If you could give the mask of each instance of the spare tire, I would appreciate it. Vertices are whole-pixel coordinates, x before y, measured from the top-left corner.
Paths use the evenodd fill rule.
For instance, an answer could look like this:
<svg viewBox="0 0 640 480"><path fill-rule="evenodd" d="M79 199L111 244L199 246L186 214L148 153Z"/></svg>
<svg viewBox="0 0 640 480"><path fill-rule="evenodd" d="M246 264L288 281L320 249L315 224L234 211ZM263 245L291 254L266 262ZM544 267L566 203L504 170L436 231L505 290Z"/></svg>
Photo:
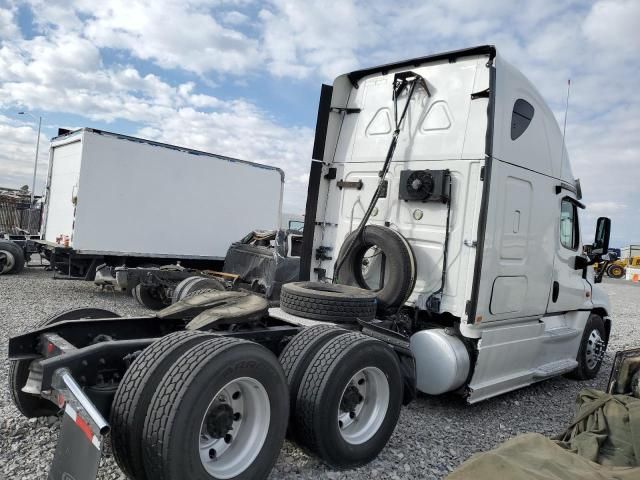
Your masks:
<svg viewBox="0 0 640 480"><path fill-rule="evenodd" d="M358 321L370 321L375 318L376 308L376 296L373 292L360 288L344 285L315 282L296 282L283 285L280 300L280 307L283 311L300 317L322 321L327 321L337 323L354 323Z"/></svg>
<svg viewBox="0 0 640 480"><path fill-rule="evenodd" d="M383 312L399 308L407 299L413 290L416 280L416 263L413 251L407 240L398 232L389 228L376 225L367 225L360 235L356 237L356 232L351 233L344 241L338 256L338 260L341 264L336 276L337 283L372 290L375 294L377 301L378 309ZM376 289L369 286L363 273L363 264L366 252L373 248L377 248L383 254L385 259L384 280L382 288ZM353 247L348 246L354 242Z"/></svg>

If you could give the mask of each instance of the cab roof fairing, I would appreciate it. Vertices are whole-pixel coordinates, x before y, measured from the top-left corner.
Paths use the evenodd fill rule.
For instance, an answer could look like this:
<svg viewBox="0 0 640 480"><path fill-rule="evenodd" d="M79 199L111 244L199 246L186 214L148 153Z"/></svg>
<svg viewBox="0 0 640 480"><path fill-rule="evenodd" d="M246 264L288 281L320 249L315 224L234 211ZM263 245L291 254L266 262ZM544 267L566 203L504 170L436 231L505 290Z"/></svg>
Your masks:
<svg viewBox="0 0 640 480"><path fill-rule="evenodd" d="M494 118L494 140L493 157L504 160L513 155L507 155L504 146L514 142L509 135L513 103L517 97L516 93L535 104L535 113L542 122L541 133L547 146L543 156L539 157L548 159L548 166L539 165L539 159L530 158L528 163L520 166L554 177L571 185L576 186L576 180L573 175L568 154L561 130L554 115L535 86L516 68L504 59L492 44L459 50L392 63L355 71L338 76L334 81L331 103L331 108L347 108L352 91L358 88L366 77L380 74L385 75L395 71L402 71L427 64L445 61L454 62L463 57L487 55L496 69L496 86L494 96L496 107ZM332 164L332 152L329 148L324 154L324 163ZM327 132L327 146L332 144L328 137L331 132ZM331 139L337 141L338 132L333 132L335 137ZM534 144L541 142L539 138L533 140Z"/></svg>

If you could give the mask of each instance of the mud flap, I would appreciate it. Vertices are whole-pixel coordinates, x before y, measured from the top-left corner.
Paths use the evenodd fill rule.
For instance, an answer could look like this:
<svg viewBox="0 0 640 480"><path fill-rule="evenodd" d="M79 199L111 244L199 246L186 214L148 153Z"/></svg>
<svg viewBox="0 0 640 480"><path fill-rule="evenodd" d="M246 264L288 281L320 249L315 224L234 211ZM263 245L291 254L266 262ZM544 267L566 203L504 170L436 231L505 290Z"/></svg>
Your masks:
<svg viewBox="0 0 640 480"><path fill-rule="evenodd" d="M63 416L62 425L48 480L91 480L96 478L101 456L101 452L103 441L102 435L94 433L89 425L71 406L67 405Z"/></svg>

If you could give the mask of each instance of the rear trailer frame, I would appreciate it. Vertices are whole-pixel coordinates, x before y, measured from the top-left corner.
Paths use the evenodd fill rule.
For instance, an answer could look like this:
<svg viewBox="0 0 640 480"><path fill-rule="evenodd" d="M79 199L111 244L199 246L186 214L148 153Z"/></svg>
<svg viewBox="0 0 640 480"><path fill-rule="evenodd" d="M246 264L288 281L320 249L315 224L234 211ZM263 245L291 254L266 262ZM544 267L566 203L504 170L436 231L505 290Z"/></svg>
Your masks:
<svg viewBox="0 0 640 480"><path fill-rule="evenodd" d="M55 404L64 417L58 445L49 476L51 480L66 479L65 474L75 473L75 478L96 478L104 437L110 429L111 406L120 381L137 356L154 342L171 333L183 331L190 318L178 315L160 315L123 318L91 318L56 322L9 339L8 358L14 361L30 361L28 379L21 392L37 396ZM262 345L278 356L292 338L307 326L319 323L289 315L283 316L279 308L270 308L269 314L256 321L242 321L225 325L216 330L207 330L217 336L246 340ZM397 334L368 323L344 325L345 334L351 331L360 332L391 347L397 356L402 378L402 404L408 404L415 396L415 365L407 341ZM68 455L70 449L84 449L84 455Z"/></svg>

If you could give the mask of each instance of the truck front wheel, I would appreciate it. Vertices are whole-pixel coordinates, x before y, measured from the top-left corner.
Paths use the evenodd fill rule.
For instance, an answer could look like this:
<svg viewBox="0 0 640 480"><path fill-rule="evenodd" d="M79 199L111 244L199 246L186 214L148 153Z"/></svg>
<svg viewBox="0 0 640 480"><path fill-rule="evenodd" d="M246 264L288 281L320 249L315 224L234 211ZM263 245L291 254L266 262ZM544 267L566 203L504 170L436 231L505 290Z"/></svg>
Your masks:
<svg viewBox="0 0 640 480"><path fill-rule="evenodd" d="M607 345L607 336L603 319L599 315L592 313L587 321L583 334L578 354L576 359L578 363L577 368L568 374L568 377L579 380L586 380L595 378L601 366Z"/></svg>
<svg viewBox="0 0 640 480"><path fill-rule="evenodd" d="M289 407L287 386L283 371L274 355L261 345L226 337L219 337L199 344L184 353L162 379L151 402L145 422L143 445L145 470L148 478L163 480L186 478L193 480L228 479L252 479L267 478L276 460L285 437Z"/></svg>
<svg viewBox="0 0 640 480"><path fill-rule="evenodd" d="M316 453L329 465L339 468L351 468L363 465L374 459L385 446L393 432L399 417L402 400L402 376L395 352L385 343L358 333L349 333L334 338L324 345L309 364L299 388L294 419L295 437L305 446Z"/></svg>

